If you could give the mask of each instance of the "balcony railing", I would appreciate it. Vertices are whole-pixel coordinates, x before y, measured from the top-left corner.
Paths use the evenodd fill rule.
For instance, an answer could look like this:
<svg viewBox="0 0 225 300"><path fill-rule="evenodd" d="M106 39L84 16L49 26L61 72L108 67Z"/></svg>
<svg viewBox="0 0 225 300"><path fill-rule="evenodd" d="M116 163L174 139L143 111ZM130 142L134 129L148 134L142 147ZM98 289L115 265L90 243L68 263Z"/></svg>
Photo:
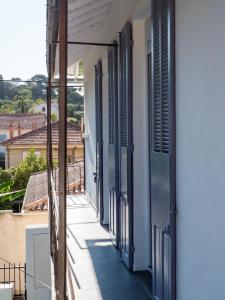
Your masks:
<svg viewBox="0 0 225 300"><path fill-rule="evenodd" d="M13 284L14 290L14 298L19 300L20 299L22 300L26 299L26 278L25 274L26 272L26 268L25 264L16 264L4 263L0 268L0 284L6 285L7 284Z"/></svg>
<svg viewBox="0 0 225 300"><path fill-rule="evenodd" d="M50 218L51 244L50 242L51 248L51 255L54 269L55 287L59 286L58 285L58 280L60 280L59 272L60 264L60 254L61 256L60 249L60 232L59 225L60 219L59 196L59 169L57 168L52 170L51 174L51 183L49 187L49 208ZM80 162L70 163L67 164L67 185L66 183L67 190L67 194L73 194L73 195L82 193L84 190L84 161L78 161ZM66 276L70 277L68 271ZM68 285L70 281L68 277L67 283L68 281ZM57 294L57 288L55 288L56 292ZM71 289L69 290L72 292L74 291ZM69 298L72 299L72 297Z"/></svg>

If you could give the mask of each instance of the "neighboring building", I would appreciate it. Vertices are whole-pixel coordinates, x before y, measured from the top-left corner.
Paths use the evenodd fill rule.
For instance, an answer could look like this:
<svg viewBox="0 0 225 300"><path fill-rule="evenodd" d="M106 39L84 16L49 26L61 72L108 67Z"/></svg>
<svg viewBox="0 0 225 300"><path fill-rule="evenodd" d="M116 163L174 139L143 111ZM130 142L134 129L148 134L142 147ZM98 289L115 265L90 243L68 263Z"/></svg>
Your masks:
<svg viewBox="0 0 225 300"><path fill-rule="evenodd" d="M48 0L48 45L52 45L48 71L53 78L51 71L60 72L61 108L65 105L66 65L70 68L79 61L84 61L85 106L85 194L96 211L100 223L110 230L101 241L98 237L98 232L91 231L96 225L94 217L90 220L86 217L86 225L81 223L75 207L73 220L71 209L69 224L65 220L66 201L65 188L65 153L58 158L62 161L59 176L61 191L59 201L50 193L49 198L54 204L50 213L52 217L50 225L52 257L53 291L57 300L66 299L66 291L75 290L75 299L151 299L147 295L143 298L136 294L138 285L132 277L133 271L144 271L152 276L152 300L200 300L225 299L225 147L225 4L225 0L92 0L68 1L68 38L67 31L66 0ZM114 250L110 245L110 237L117 248L122 262L130 272L130 294L124 290L125 269L117 268L118 257L111 259ZM79 288L68 280L71 268L66 259L67 250L74 259L75 280ZM67 238L66 229L74 226L74 247L70 246L71 238ZM91 272L95 274L95 280L89 282L84 279ZM64 115L63 109L59 112L62 127ZM89 228L88 238L83 228ZM70 43L66 54L67 39ZM83 249L80 255L76 249ZM91 208L86 205L86 211ZM64 146L60 149L63 154ZM84 42L78 46L79 41Z"/></svg>
<svg viewBox="0 0 225 300"><path fill-rule="evenodd" d="M0 234L1 238L0 255L0 282L13 282L15 295L22 294L24 293L24 268L21 272L18 267L20 266L22 268L26 262L26 249L25 238L26 226L31 225L48 224L48 212L33 212L25 214L21 213L14 214L9 210L2 210L0 213ZM13 265L15 265L17 269L13 270ZM9 272L9 265L7 262L11 263ZM4 265L6 269L4 270Z"/></svg>
<svg viewBox="0 0 225 300"><path fill-rule="evenodd" d="M42 103L37 105L33 108L33 111L36 113L42 113L46 115L47 115L47 103L45 102ZM58 102L52 102L51 105L51 113L54 114L58 117L59 111L58 106Z"/></svg>
<svg viewBox="0 0 225 300"><path fill-rule="evenodd" d="M44 126L46 123L46 118L45 114L41 113L23 113L25 114L20 113L16 113L6 114L0 113L0 142L7 140L7 139L15 137L28 132L39 128ZM5 151L4 147L0 146L0 168L5 168Z"/></svg>
<svg viewBox="0 0 225 300"><path fill-rule="evenodd" d="M43 127L46 123L46 115L43 113L16 113L6 114L0 113L0 141L3 141L20 135L39 128Z"/></svg>
<svg viewBox="0 0 225 300"><path fill-rule="evenodd" d="M18 165L26 156L28 152L31 147L35 149L36 154L41 156L46 157L47 139L47 127L45 126L38 129L32 131L13 138L6 140L0 144L5 147L6 157L6 168L9 168ZM67 127L68 158L68 162L71 162L79 160L83 160L83 150L82 135L81 131L80 126L75 125L68 122ZM52 130L53 152L53 159L58 161L58 145L59 141L58 136L58 122L52 123Z"/></svg>

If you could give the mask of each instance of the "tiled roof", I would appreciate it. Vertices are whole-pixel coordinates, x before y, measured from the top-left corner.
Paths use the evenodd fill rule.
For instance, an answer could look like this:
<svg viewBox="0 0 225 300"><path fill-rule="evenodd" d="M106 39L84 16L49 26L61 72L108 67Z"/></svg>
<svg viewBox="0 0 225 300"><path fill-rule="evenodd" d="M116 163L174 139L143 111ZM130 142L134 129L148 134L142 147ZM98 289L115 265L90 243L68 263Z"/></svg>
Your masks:
<svg viewBox="0 0 225 300"><path fill-rule="evenodd" d="M25 129L32 129L35 124L36 128L38 128L43 127L46 123L46 115L42 113L16 113L6 114L0 113L0 129L6 129L10 127L11 126L15 128L18 128L18 126Z"/></svg>
<svg viewBox="0 0 225 300"><path fill-rule="evenodd" d="M2 142L1 144L6 145L38 145L46 145L47 143L47 126L45 126L40 128L21 135L7 140ZM67 144L72 145L78 144L82 142L82 138L81 129L78 125L72 124L68 122L67 125ZM52 143L57 145L59 141L58 136L58 129L59 123L58 121L52 124Z"/></svg>
<svg viewBox="0 0 225 300"><path fill-rule="evenodd" d="M27 187L24 199L23 206L24 211L34 210L47 209L48 205L48 193L47 172L45 171L43 172L37 173L30 176ZM72 163L67 165L67 193L73 192L75 195L76 190L80 188L83 183L84 173L84 166L83 162ZM53 176L55 184L56 189L56 193L58 193L58 169L53 170Z"/></svg>

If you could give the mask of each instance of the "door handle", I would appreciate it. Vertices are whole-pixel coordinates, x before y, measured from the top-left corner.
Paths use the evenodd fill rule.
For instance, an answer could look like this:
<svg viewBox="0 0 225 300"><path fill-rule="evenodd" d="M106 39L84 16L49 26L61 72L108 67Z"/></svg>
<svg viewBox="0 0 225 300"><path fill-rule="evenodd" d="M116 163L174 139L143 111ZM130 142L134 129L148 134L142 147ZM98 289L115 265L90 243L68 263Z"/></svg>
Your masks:
<svg viewBox="0 0 225 300"><path fill-rule="evenodd" d="M94 183L97 183L97 173L95 172L93 173L94 179Z"/></svg>

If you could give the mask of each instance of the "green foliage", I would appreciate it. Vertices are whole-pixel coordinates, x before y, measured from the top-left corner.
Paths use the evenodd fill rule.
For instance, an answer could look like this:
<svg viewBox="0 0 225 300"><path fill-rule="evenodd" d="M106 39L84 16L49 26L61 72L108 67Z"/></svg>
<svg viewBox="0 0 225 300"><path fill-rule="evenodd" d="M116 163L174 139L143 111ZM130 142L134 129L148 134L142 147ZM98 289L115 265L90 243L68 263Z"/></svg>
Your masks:
<svg viewBox="0 0 225 300"><path fill-rule="evenodd" d="M10 209L11 207L9 204L9 202L19 199L25 195L25 188L24 190L13 192L15 191L11 191L13 185L13 181L9 180L11 181L6 181L0 184L0 209Z"/></svg>
<svg viewBox="0 0 225 300"><path fill-rule="evenodd" d="M39 105L40 104L44 103L45 101L43 99L39 98L35 100L35 104Z"/></svg>
<svg viewBox="0 0 225 300"><path fill-rule="evenodd" d="M8 100L0 100L0 112L3 113L11 113L15 112L14 105L14 103L12 101Z"/></svg>
<svg viewBox="0 0 225 300"><path fill-rule="evenodd" d="M12 101L6 100L0 100L0 112L3 113L15 113L17 112L21 113L25 113L29 112L31 108L33 105L33 101L30 99L21 99L17 98Z"/></svg>
<svg viewBox="0 0 225 300"><path fill-rule="evenodd" d="M27 155L23 161L16 167L15 168L15 172L13 178L14 183L13 186L14 189L22 189L26 188L29 178L32 174L38 172L43 171L47 169L47 165L46 161L47 160L42 157L35 154L35 149L31 147Z"/></svg>
<svg viewBox="0 0 225 300"><path fill-rule="evenodd" d="M9 168L11 169L1 170L0 173L0 182L2 183L6 181L12 181L13 183L13 177L15 173L15 168Z"/></svg>
<svg viewBox="0 0 225 300"><path fill-rule="evenodd" d="M47 164L46 160L42 157L35 154L35 149L31 147L25 159L16 167L5 170L0 170L0 194L4 194L7 193L7 195L0 195L0 209L11 209L9 202L20 198L24 196L28 181L31 175L37 172L45 171L47 168ZM20 192L15 192L18 191Z"/></svg>
<svg viewBox="0 0 225 300"><path fill-rule="evenodd" d="M67 94L67 96L68 100L67 98L68 103L76 104L80 104L83 105L84 101L84 100L83 96L78 93L77 90L78 89L73 88L69 88Z"/></svg>
<svg viewBox="0 0 225 300"><path fill-rule="evenodd" d="M67 114L70 121L71 119L71 123L75 121L76 124L80 120L83 115L84 107L84 97L77 92L77 89L71 88L69 88L68 91L68 97L67 102L68 100L67 109Z"/></svg>
<svg viewBox="0 0 225 300"><path fill-rule="evenodd" d="M27 99L35 101L37 99L41 99L46 100L46 91L47 83L46 85L47 78L45 75L37 74L32 77L31 80L36 81L38 82L29 82L22 84L18 81L22 79L18 78L12 78L11 81L0 81L0 99L3 100L8 100L15 101L23 99ZM2 75L0 75L0 79L3 79Z"/></svg>
<svg viewBox="0 0 225 300"><path fill-rule="evenodd" d="M69 118L68 121L73 124L77 124L77 119L75 118Z"/></svg>
<svg viewBox="0 0 225 300"><path fill-rule="evenodd" d="M51 120L52 122L56 122L58 118L56 114L55 113L51 113Z"/></svg>
<svg viewBox="0 0 225 300"><path fill-rule="evenodd" d="M3 77L0 73L0 99L3 99L1 100L5 99L5 90L4 81L2 81L3 79Z"/></svg>
<svg viewBox="0 0 225 300"><path fill-rule="evenodd" d="M29 84L30 88L31 88L32 98L33 100L40 99L40 98L46 100L46 91L47 83L46 85L47 79L48 78L44 75L40 74L35 74L37 75L32 76L31 80L37 82L33 82Z"/></svg>

